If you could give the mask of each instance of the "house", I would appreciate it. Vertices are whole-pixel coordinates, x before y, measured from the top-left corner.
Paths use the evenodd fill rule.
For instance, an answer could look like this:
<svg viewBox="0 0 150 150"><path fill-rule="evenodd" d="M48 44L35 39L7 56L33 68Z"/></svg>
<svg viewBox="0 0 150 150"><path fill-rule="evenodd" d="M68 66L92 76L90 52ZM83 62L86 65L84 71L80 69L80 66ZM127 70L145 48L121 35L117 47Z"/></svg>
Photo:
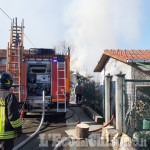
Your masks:
<svg viewBox="0 0 150 150"><path fill-rule="evenodd" d="M100 72L100 86L101 100L103 105L105 122L108 122L111 118L112 113L113 115L113 109L115 109L115 118L113 124L117 129L129 133L130 135L137 130L142 130L144 125L144 120L149 120L150 116L145 114L150 114L150 85L150 50L119 50L121 49L116 50L112 49L111 50L105 49L97 65L94 70L94 72Z"/></svg>
<svg viewBox="0 0 150 150"><path fill-rule="evenodd" d="M121 72L124 74L126 74L126 78L131 79L141 79L145 78L146 79L150 79L150 69L137 64L138 63L146 64L149 65L150 63L150 50L104 50L104 52L102 55L98 64L94 70L94 72L100 72L101 80L106 74L110 73L111 75L115 75L120 72Z"/></svg>
<svg viewBox="0 0 150 150"><path fill-rule="evenodd" d="M7 50L5 49L0 49L0 72L5 71L6 71L6 67L7 59L6 61ZM24 54L26 54L30 52L28 50L24 50Z"/></svg>
<svg viewBox="0 0 150 150"><path fill-rule="evenodd" d="M3 71L7 70L6 69L6 50L5 49L1 49L0 52L0 72Z"/></svg>

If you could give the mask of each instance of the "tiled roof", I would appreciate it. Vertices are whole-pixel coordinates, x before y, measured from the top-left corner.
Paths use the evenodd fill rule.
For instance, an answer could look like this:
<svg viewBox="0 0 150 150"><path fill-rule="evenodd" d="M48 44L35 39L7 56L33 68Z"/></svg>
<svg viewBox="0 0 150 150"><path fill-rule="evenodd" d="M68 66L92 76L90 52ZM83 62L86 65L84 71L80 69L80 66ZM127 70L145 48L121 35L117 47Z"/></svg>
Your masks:
<svg viewBox="0 0 150 150"><path fill-rule="evenodd" d="M150 58L150 50L104 50L104 54L108 55L109 56L117 59L124 62L127 62L127 60L149 60Z"/></svg>
<svg viewBox="0 0 150 150"><path fill-rule="evenodd" d="M116 50L112 49L110 50L106 49L102 55L99 62L98 63L98 64L94 70L94 72L100 72L105 64L108 58L111 57L121 61L125 63L144 62L142 63L149 62L150 62L150 50L119 50L121 49Z"/></svg>
<svg viewBox="0 0 150 150"><path fill-rule="evenodd" d="M6 56L6 49L0 49L0 58L5 58ZM24 50L24 54L28 54L29 52L29 50Z"/></svg>

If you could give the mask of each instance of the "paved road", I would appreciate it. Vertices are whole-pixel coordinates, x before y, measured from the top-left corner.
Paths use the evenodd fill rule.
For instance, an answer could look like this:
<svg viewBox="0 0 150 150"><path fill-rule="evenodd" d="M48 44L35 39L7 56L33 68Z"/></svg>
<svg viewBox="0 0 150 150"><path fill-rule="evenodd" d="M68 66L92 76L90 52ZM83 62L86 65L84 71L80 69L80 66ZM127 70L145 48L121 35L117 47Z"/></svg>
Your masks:
<svg viewBox="0 0 150 150"><path fill-rule="evenodd" d="M81 109L80 107L71 107L71 109L68 109L66 116L67 119L65 119L61 116L55 115L50 116L46 116L46 119L45 119L41 130L39 134L34 138L30 141L23 147L19 150L53 150L56 144L60 141L65 137L69 137L68 136L65 131L66 130L74 129L78 120L78 115ZM106 150L111 150L111 148L106 148L106 144L103 140L101 143L100 137L100 133L95 133L91 135L90 135L89 139L83 140L85 141L77 140L79 141L72 140L68 143L67 143L60 148L58 149L65 150L81 150L88 149L99 150L97 149ZM30 117L24 119L23 122L23 130L24 134L18 139L15 140L15 145L16 145L28 137L38 128L40 121L40 116L28 116ZM82 123L86 123L90 125L90 130L92 130L100 127L100 125L96 125L95 122L90 119L83 111L81 114L80 120Z"/></svg>

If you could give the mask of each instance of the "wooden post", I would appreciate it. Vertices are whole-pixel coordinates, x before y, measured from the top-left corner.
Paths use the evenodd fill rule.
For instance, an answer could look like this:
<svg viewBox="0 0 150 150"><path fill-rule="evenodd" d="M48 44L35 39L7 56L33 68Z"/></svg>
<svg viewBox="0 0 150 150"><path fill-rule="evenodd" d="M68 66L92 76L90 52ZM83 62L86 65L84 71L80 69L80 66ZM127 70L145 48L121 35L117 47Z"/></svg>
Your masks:
<svg viewBox="0 0 150 150"><path fill-rule="evenodd" d="M80 139L88 138L89 125L85 124L78 124L76 127L76 138L82 138Z"/></svg>

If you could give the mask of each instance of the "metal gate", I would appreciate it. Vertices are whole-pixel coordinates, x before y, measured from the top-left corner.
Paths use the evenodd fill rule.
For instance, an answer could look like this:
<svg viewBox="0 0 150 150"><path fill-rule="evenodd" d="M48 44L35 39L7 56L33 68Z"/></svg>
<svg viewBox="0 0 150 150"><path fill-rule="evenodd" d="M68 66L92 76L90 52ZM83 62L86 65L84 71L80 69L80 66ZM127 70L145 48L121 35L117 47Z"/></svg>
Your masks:
<svg viewBox="0 0 150 150"><path fill-rule="evenodd" d="M136 132L144 130L150 130L150 80L124 80L123 89L123 102L122 106L125 106L123 107L122 108L122 113L124 117L123 119L122 117L122 125L124 124L123 130L130 136L132 136L134 132Z"/></svg>

